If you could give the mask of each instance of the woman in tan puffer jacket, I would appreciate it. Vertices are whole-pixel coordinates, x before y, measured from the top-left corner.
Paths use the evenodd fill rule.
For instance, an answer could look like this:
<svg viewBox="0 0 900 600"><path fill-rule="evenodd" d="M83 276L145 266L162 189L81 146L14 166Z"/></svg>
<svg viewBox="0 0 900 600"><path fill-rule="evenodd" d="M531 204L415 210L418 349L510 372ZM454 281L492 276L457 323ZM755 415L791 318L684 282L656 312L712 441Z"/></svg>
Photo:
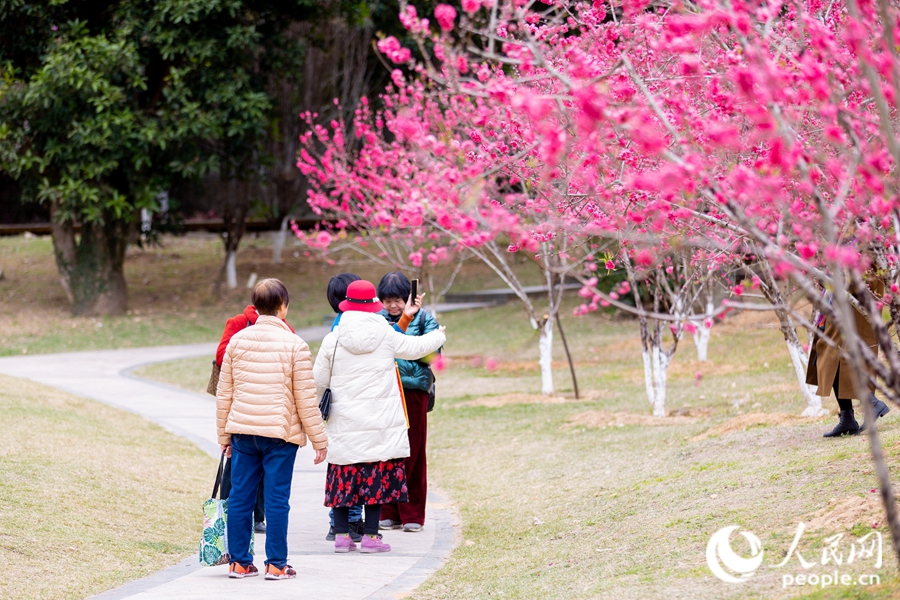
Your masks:
<svg viewBox="0 0 900 600"><path fill-rule="evenodd" d="M223 361L217 391L217 429L222 450L232 457L232 486L229 500L227 538L230 557L229 577L238 578L258 575L250 551L253 511L259 480L263 480L267 524L266 547L266 579L291 579L297 574L287 562L287 535L289 503L294 462L298 448L310 440L316 452L314 461L316 465L326 459L327 439L318 405L310 351L307 344L289 329L283 320L287 314L289 299L285 285L276 279L267 279L257 283L251 298L260 316L255 325L235 333L228 344Z"/></svg>

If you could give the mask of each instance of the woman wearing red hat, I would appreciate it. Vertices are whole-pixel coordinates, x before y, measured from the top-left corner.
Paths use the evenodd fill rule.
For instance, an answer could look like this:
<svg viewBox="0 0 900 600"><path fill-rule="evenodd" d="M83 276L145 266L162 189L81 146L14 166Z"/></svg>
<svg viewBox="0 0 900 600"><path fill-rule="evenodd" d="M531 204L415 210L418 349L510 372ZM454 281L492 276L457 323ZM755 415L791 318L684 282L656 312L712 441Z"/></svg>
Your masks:
<svg viewBox="0 0 900 600"><path fill-rule="evenodd" d="M315 362L314 375L319 389L330 387L332 391L331 413L327 425L329 447L325 505L334 508L335 552L348 552L357 548L349 536L349 507L365 504L365 532L359 550L364 553L388 552L391 548L378 537L378 525L382 504L408 501L404 460L410 453L407 424L395 362L396 358L415 360L434 352L446 342L445 327L421 336L407 336L395 330L379 313L383 307L371 282L360 280L349 284L347 298L339 305L343 313L339 326L325 337Z"/></svg>

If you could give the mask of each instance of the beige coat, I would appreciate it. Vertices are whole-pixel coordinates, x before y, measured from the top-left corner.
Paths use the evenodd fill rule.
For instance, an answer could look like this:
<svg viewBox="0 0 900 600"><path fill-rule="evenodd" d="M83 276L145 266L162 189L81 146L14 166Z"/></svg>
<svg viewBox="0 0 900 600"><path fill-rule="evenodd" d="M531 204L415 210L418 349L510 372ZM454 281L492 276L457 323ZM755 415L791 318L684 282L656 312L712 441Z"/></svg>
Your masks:
<svg viewBox="0 0 900 600"><path fill-rule="evenodd" d="M240 331L231 338L225 353L217 389L217 426L219 443L231 444L231 434L248 434L279 439L304 447L308 436L315 450L325 448L328 444L323 422L319 410L310 352L307 344L282 321L274 316L261 315L256 324Z"/></svg>
<svg viewBox="0 0 900 600"><path fill-rule="evenodd" d="M842 399L853 399L857 398L849 373L851 368L847 360L841 357L839 349L831 346L823 339L817 337L810 354L806 379L807 384L817 386L816 395L824 397L828 397L831 393L836 377L838 377L838 397ZM871 325L863 314L854 309L856 329L859 336L874 352L878 352L877 340L876 335ZM837 326L826 319L824 335L836 342L840 348L843 342ZM883 296L884 286L880 281L870 282L870 286L877 297ZM874 391L874 385L870 380L867 384L870 391Z"/></svg>

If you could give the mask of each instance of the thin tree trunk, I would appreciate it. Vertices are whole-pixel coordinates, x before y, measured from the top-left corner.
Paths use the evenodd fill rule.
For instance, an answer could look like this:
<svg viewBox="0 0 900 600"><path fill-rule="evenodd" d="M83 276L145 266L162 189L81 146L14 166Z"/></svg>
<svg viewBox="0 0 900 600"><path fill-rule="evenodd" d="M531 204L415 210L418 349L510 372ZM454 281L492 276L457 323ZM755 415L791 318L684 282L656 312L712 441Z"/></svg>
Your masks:
<svg viewBox="0 0 900 600"><path fill-rule="evenodd" d="M288 217L283 217L279 231L275 234L273 242L273 264L281 264L283 251L286 241Z"/></svg>
<svg viewBox="0 0 900 600"><path fill-rule="evenodd" d="M539 362L541 371L542 385L542 394L547 395L552 395L554 391L552 368L552 353L553 331L554 324L552 319L548 317L543 323L540 329L539 350Z"/></svg>
<svg viewBox="0 0 900 600"><path fill-rule="evenodd" d="M776 308L775 313L779 320L780 328L786 344L801 394L805 400L806 406L801 416L816 417L826 415L829 411L823 408L821 398L815 395L811 387L806 382L806 372L808 368L808 359L809 353L804 351L789 312L781 308ZM762 290L768 301L775 307L781 307L785 305L785 296L769 267L765 264L761 270L762 280ZM809 331L811 339L810 345L815 342Z"/></svg>
<svg viewBox="0 0 900 600"><path fill-rule="evenodd" d="M653 416L662 417L666 416L667 376L667 370L669 358L659 344L654 344L651 351L654 389L655 392L653 402Z"/></svg>
<svg viewBox="0 0 900 600"><path fill-rule="evenodd" d="M706 322L708 318L694 322L696 329L692 334L697 352L699 362L706 362L708 359L708 346L711 335L711 327L707 327ZM711 294L708 293L704 312L708 315L712 314L715 308Z"/></svg>
<svg viewBox="0 0 900 600"><path fill-rule="evenodd" d="M251 184L244 181L229 180L222 183L224 190L225 200L223 208L223 223L225 230L223 241L225 248L225 262L217 280L215 291L218 296L222 281L224 277L228 289L237 289L236 265L236 254L246 228L246 220L250 205L250 198Z"/></svg>
<svg viewBox="0 0 900 600"><path fill-rule="evenodd" d="M708 360L708 346L711 335L711 329L705 326L702 322L696 325L696 330L692 333L697 352L698 361L705 362Z"/></svg>
<svg viewBox="0 0 900 600"><path fill-rule="evenodd" d="M640 330L646 394L655 416L665 416L665 377L659 378L660 356L664 356L660 347L661 336L655 335L650 331L650 325L646 315L638 312L638 318ZM630 285L636 307L643 307L643 300L640 294L640 287L628 256L624 251L622 257L626 270L627 279ZM658 308L658 295L654 299L654 313ZM658 334L659 326L657 322L654 326ZM660 380L663 384L663 389L659 388Z"/></svg>
<svg viewBox="0 0 900 600"><path fill-rule="evenodd" d="M642 349L642 360L644 371L645 388L648 400L655 411L656 403L656 393L654 373L650 348Z"/></svg>
<svg viewBox="0 0 900 600"><path fill-rule="evenodd" d="M803 350L789 314L785 310L775 310L779 319L782 333L786 343L800 391L806 403L806 407L801 416L816 417L826 415L829 411L822 407L821 398L813 393L812 388L806 382L806 373L808 366L808 356Z"/></svg>
<svg viewBox="0 0 900 600"><path fill-rule="evenodd" d="M580 397L577 379L573 361L567 342L562 325L558 310L556 313L556 321L564 348L572 377L575 400L580 398Z"/></svg>
<svg viewBox="0 0 900 600"><path fill-rule="evenodd" d="M226 284L228 289L237 289L237 281L235 261L236 261L236 250L229 250L226 255L225 267L226 277Z"/></svg>
<svg viewBox="0 0 900 600"><path fill-rule="evenodd" d="M659 346L654 344L649 348L642 351L646 392L652 408L652 415L662 417L666 416L667 376L667 370L669 358Z"/></svg>

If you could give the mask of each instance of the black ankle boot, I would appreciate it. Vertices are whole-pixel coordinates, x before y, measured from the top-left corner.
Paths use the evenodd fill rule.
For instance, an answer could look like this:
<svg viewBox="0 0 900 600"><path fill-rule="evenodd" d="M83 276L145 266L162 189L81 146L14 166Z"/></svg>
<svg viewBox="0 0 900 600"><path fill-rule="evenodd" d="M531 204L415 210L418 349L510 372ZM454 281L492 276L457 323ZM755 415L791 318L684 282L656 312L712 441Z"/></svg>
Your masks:
<svg viewBox="0 0 900 600"><path fill-rule="evenodd" d="M823 435L823 437L836 437L844 435L856 435L859 433L860 429L858 424L854 417L854 413L852 409L848 410L841 410L839 423L837 425L833 430Z"/></svg>
<svg viewBox="0 0 900 600"><path fill-rule="evenodd" d="M872 408L875 420L885 415L890 412L890 408L883 401L879 400L873 394L868 398L872 405ZM866 424L864 423L859 427L859 432L862 433L866 428Z"/></svg>

